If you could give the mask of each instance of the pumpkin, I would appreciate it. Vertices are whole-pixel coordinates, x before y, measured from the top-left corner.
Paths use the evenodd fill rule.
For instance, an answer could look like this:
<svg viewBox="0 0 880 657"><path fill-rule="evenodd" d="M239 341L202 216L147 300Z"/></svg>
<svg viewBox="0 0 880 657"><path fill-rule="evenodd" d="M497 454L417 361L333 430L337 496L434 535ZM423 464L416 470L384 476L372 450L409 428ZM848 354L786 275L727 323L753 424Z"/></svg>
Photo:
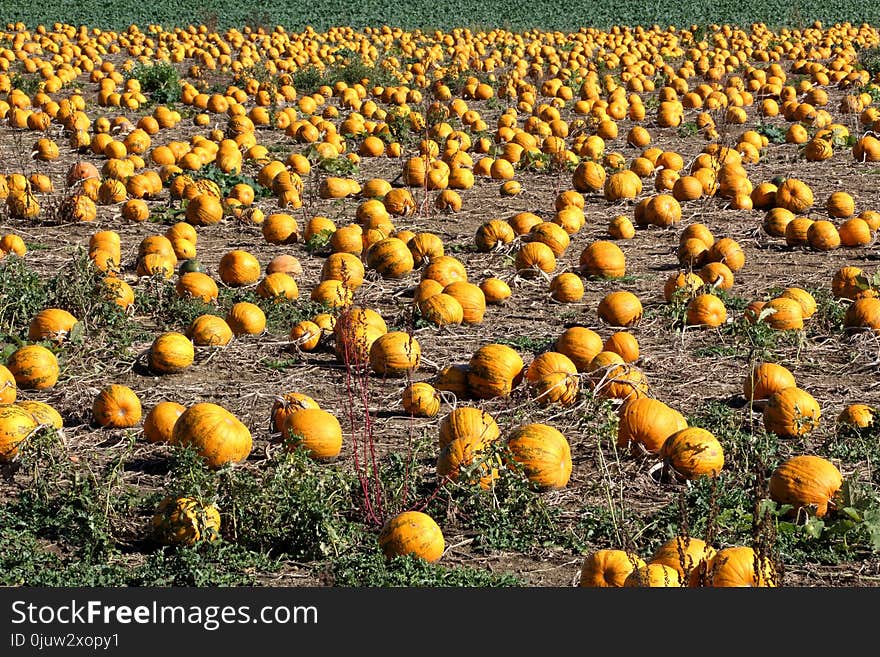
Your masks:
<svg viewBox="0 0 880 657"><path fill-rule="evenodd" d="M615 172L606 178L603 187L603 195L606 201L613 202L629 199L635 199L642 191L643 186L641 178L634 172L628 168L620 171Z"/></svg>
<svg viewBox="0 0 880 657"><path fill-rule="evenodd" d="M186 447L193 447L211 468L218 468L224 465L240 462L247 458L252 448L252 437L249 429L234 415L222 406L209 402L197 402L182 413L174 425L171 442Z"/></svg>
<svg viewBox="0 0 880 657"><path fill-rule="evenodd" d="M470 406L458 406L444 416L439 425L438 434L438 446L442 449L455 440L459 439L487 443L491 442L500 437L500 428L491 414L479 408Z"/></svg>
<svg viewBox="0 0 880 657"><path fill-rule="evenodd" d="M259 297L272 300L275 304L288 300L297 299L299 295L298 285L293 277L283 272L274 272L267 275L261 279L256 288L256 292Z"/></svg>
<svg viewBox="0 0 880 657"><path fill-rule="evenodd" d="M813 455L797 455L788 459L775 468L769 479L768 491L771 499L780 504L789 504L793 506L793 514L803 510L819 518L823 517L832 509L836 508L836 499L843 483L843 478L838 468L825 458Z"/></svg>
<svg viewBox="0 0 880 657"><path fill-rule="evenodd" d="M468 363L468 386L470 391L476 398L485 399L508 396L521 380L524 372L524 364L520 355L511 347L503 344L491 343L480 347L475 351Z"/></svg>
<svg viewBox="0 0 880 657"><path fill-rule="evenodd" d="M311 458L323 460L337 457L341 451L343 440L341 425L335 415L321 408L303 407L281 415L277 421L277 428L282 435L286 445L290 451L303 447Z"/></svg>
<svg viewBox="0 0 880 657"><path fill-rule="evenodd" d="M212 504L205 504L192 497L176 497L168 496L161 501L152 519L152 529L157 540L164 545L182 545L191 546L203 540L212 541L219 538L221 519L218 507Z"/></svg>
<svg viewBox="0 0 880 657"><path fill-rule="evenodd" d="M468 275L464 264L459 260L453 256L447 255L443 255L434 258L422 269L421 280L430 279L436 280L444 287L455 281L468 281Z"/></svg>
<svg viewBox="0 0 880 657"><path fill-rule="evenodd" d="M60 375L60 366L54 353L42 345L36 344L22 346L15 350L7 359L6 366L12 374L19 389L30 390L42 390L54 387Z"/></svg>
<svg viewBox="0 0 880 657"><path fill-rule="evenodd" d="M192 271L181 274L175 285L175 290L178 296L185 298L189 298L200 299L206 303L211 303L217 300L219 292L217 284L210 276L202 272Z"/></svg>
<svg viewBox="0 0 880 657"><path fill-rule="evenodd" d="M579 256L579 265L581 272L587 275L608 279L624 277L626 271L626 264L624 252L615 243L605 240L598 240L586 246Z"/></svg>
<svg viewBox="0 0 880 657"><path fill-rule="evenodd" d="M387 237L372 244L367 250L365 256L366 266L378 272L384 278L401 278L414 269L414 259L412 253L403 240L395 237Z"/></svg>
<svg viewBox="0 0 880 657"><path fill-rule="evenodd" d="M464 310L460 302L454 296L441 292L424 299L417 304L420 315L426 320L438 326L456 324L460 324L464 318Z"/></svg>
<svg viewBox="0 0 880 657"><path fill-rule="evenodd" d="M0 408L0 462L7 463L11 461L17 456L21 443L30 436L32 432L38 428L39 424L31 413L15 404L2 404Z"/></svg>
<svg viewBox="0 0 880 657"><path fill-rule="evenodd" d="M647 563L635 553L617 549L600 549L589 553L584 559L580 567L579 587L623 587L627 577L637 568L643 567Z"/></svg>
<svg viewBox="0 0 880 657"><path fill-rule="evenodd" d="M204 314L195 318L191 323L186 332L186 337L190 338L195 346L225 346L234 338L232 330L227 323L225 319L216 315L208 314Z"/></svg>
<svg viewBox="0 0 880 657"><path fill-rule="evenodd" d="M572 174L572 184L575 190L584 193L593 193L603 191L607 173L605 169L600 163L588 159L584 159L579 163Z"/></svg>
<svg viewBox="0 0 880 657"><path fill-rule="evenodd" d="M95 398L92 407L93 416L98 426L114 428L127 428L135 426L140 422L142 415L142 407L140 399L130 387L119 384L110 384L102 389Z"/></svg>
<svg viewBox="0 0 880 657"><path fill-rule="evenodd" d="M259 280L262 268L256 257L248 251L236 249L223 254L219 264L219 274L222 281L230 287L239 287L254 284Z"/></svg>
<svg viewBox="0 0 880 657"><path fill-rule="evenodd" d="M616 399L625 401L646 396L648 392L648 382L642 371L638 368L624 362L622 358L614 352L602 351L591 362L588 369L590 381L596 396L604 398Z"/></svg>
<svg viewBox="0 0 880 657"><path fill-rule="evenodd" d="M764 216L762 223L763 230L770 236L775 237L785 238L787 226L796 216L792 211L779 207L775 207L768 210Z"/></svg>
<svg viewBox="0 0 880 657"><path fill-rule="evenodd" d="M855 202L852 196L846 192L842 191L836 191L829 195L826 201L825 208L829 215L835 218L850 218L855 212Z"/></svg>
<svg viewBox="0 0 880 657"><path fill-rule="evenodd" d="M688 581L688 587L778 587L778 576L775 566L767 557L758 555L753 548L746 546L733 546L718 550L712 557L692 568Z"/></svg>
<svg viewBox="0 0 880 657"><path fill-rule="evenodd" d="M459 480L463 469L470 475L464 482L468 484L478 484L486 490L499 475L499 469L502 465L500 458L486 454L486 450L494 439L490 439L489 434L476 434L453 439L447 444L443 446L437 459L436 469L438 478L442 481L447 479L453 481Z"/></svg>
<svg viewBox="0 0 880 657"><path fill-rule="evenodd" d="M442 293L446 294L455 298L460 304L462 308L462 322L468 324L474 324L482 322L486 308L486 302L485 295L481 288L477 285L466 281L459 280L451 283L442 288Z"/></svg>
<svg viewBox="0 0 880 657"><path fill-rule="evenodd" d="M31 414L39 425L50 427L60 431L64 425L62 416L54 407L47 403L35 400L18 400L15 405Z"/></svg>
<svg viewBox="0 0 880 657"><path fill-rule="evenodd" d="M199 193L187 201L184 217L185 215L186 222L194 226L208 226L217 224L222 221L224 214L224 208L221 199L211 193Z"/></svg>
<svg viewBox="0 0 880 657"><path fill-rule="evenodd" d="M147 353L147 359L150 370L159 374L178 373L193 364L195 353L193 343L186 335L175 331L169 331L161 334L154 339Z"/></svg>
<svg viewBox="0 0 880 657"><path fill-rule="evenodd" d="M512 291L509 285L503 280L496 277L487 277L478 285L483 292L486 304L497 305L503 304L512 295Z"/></svg>
<svg viewBox="0 0 880 657"><path fill-rule="evenodd" d="M841 244L841 240L838 229L833 222L824 219L813 221L809 226L807 230L807 243L814 249L820 251L829 251L838 248Z"/></svg>
<svg viewBox="0 0 880 657"><path fill-rule="evenodd" d="M342 308L350 305L353 301L353 291L344 281L333 279L321 280L310 292L310 300L324 305L330 308Z"/></svg>
<svg viewBox="0 0 880 657"><path fill-rule="evenodd" d="M688 427L672 434L664 441L660 451L660 455L666 466L670 467L679 475L685 479L691 480L706 476L715 477L720 473L724 465L724 454L722 446L718 440L712 433L705 429L697 427Z"/></svg>
<svg viewBox="0 0 880 657"><path fill-rule="evenodd" d="M428 515L419 511L410 510L399 513L383 524L378 537L379 546L386 558L391 559L400 556L412 556L430 563L437 562L442 556L445 549L445 543L442 531L437 523Z"/></svg>
<svg viewBox="0 0 880 657"><path fill-rule="evenodd" d="M637 296L631 292L623 290L607 293L600 301L597 311L598 317L603 321L612 326L631 327L638 323L642 316L643 310L641 302Z"/></svg>
<svg viewBox="0 0 880 657"><path fill-rule="evenodd" d="M490 252L509 243L514 239L516 235L510 223L500 219L492 219L480 225L477 229L475 236L475 244L479 252Z"/></svg>
<svg viewBox="0 0 880 657"><path fill-rule="evenodd" d="M618 412L617 448L630 448L633 452L644 451L654 454L659 453L667 438L677 432L687 428L687 421L681 413L659 400L648 397L631 398L623 404Z"/></svg>
<svg viewBox="0 0 880 657"><path fill-rule="evenodd" d="M518 275L525 276L533 274L537 271L541 271L547 273L551 273L556 269L557 261L552 249L543 242L526 242L518 251L515 257L514 266Z"/></svg>
<svg viewBox="0 0 880 657"><path fill-rule="evenodd" d="M714 548L703 540L699 538L679 535L668 539L657 548L650 559L650 563L661 563L678 570L683 582L687 581L692 570L700 564L712 558L716 552Z"/></svg>
<svg viewBox="0 0 880 657"><path fill-rule="evenodd" d="M261 231L264 238L268 243L278 245L298 243L300 236L299 225L294 217L287 213L271 213L266 216L261 225Z"/></svg>
<svg viewBox="0 0 880 657"><path fill-rule="evenodd" d="M570 239L569 235L563 227L556 223L549 221L544 221L532 227L527 234L523 236L523 240L527 242L541 242L547 245L551 250L555 257L559 258L564 254L570 243Z"/></svg>
<svg viewBox="0 0 880 657"><path fill-rule="evenodd" d="M28 329L28 339L33 341L48 340L58 344L68 338L78 322L75 316L65 310L58 308L48 308L40 311L31 319Z"/></svg>
<svg viewBox="0 0 880 657"><path fill-rule="evenodd" d="M433 258L444 255L444 245L442 239L434 233L428 232L421 232L415 234L405 242L413 257L414 267L420 267L426 264Z"/></svg>
<svg viewBox="0 0 880 657"><path fill-rule="evenodd" d="M506 444L513 462L508 465L512 468L520 467L529 481L541 491L562 489L567 484L572 472L572 461L570 447L566 437L557 429L544 423L530 423L516 428L507 436Z"/></svg>
<svg viewBox="0 0 880 657"><path fill-rule="evenodd" d="M371 369L377 374L388 377L402 377L415 371L419 367L421 356L421 349L417 340L411 335L404 331L391 331L385 333L372 342L369 352L369 358Z"/></svg>
<svg viewBox="0 0 880 657"><path fill-rule="evenodd" d="M793 299L801 305L802 317L805 321L814 315L817 309L817 303L812 294L802 288L792 287L787 287L779 296Z"/></svg>
<svg viewBox="0 0 880 657"><path fill-rule="evenodd" d="M677 569L663 563L649 562L633 570L626 578L623 585L625 587L680 587L682 583L681 575Z"/></svg>
<svg viewBox="0 0 880 657"><path fill-rule="evenodd" d="M17 386L15 378L10 370L4 365L0 364L0 405L5 404L10 404L15 402L17 395Z"/></svg>
<svg viewBox="0 0 880 657"><path fill-rule="evenodd" d="M861 218L857 217L851 217L843 222L839 227L838 231L842 247L859 247L869 245L873 239L872 230L868 222Z"/></svg>
<svg viewBox="0 0 880 657"><path fill-rule="evenodd" d="M767 362L758 364L751 369L750 374L745 377L743 384L743 395L747 401L753 401L764 400L774 393L783 389L796 386L796 380L791 371L781 365Z"/></svg>
<svg viewBox="0 0 880 657"><path fill-rule="evenodd" d="M782 438L794 438L803 437L818 427L821 415L820 406L813 396L808 392L796 386L791 386L775 392L768 397L766 406L763 411L763 423L766 430Z"/></svg>
<svg viewBox="0 0 880 657"><path fill-rule="evenodd" d="M686 321L688 326L716 327L721 326L727 319L727 312L723 301L716 295L709 293L704 293L691 298L688 302L686 308Z"/></svg>
<svg viewBox="0 0 880 657"><path fill-rule="evenodd" d="M153 443L171 443L174 425L179 417L186 409L185 405L171 401L161 401L151 408L144 418L143 429L144 436L147 441Z"/></svg>
<svg viewBox="0 0 880 657"><path fill-rule="evenodd" d="M844 317L844 326L850 329L863 328L872 330L876 332L880 333L880 299L873 297L856 298L847 308Z"/></svg>
<svg viewBox="0 0 880 657"><path fill-rule="evenodd" d="M742 248L739 243L729 237L725 237L718 240L709 247L708 258L711 261L724 263L733 272L737 272L744 266L745 260L745 255Z"/></svg>
<svg viewBox="0 0 880 657"><path fill-rule="evenodd" d="M704 282L700 276L692 272L688 272L680 271L680 272L670 275L664 283L664 300L668 303L678 299L686 299L693 295L696 291L704 285Z"/></svg>
<svg viewBox="0 0 880 657"><path fill-rule="evenodd" d="M814 196L813 191L809 185L799 179L793 178L788 178L778 185L775 198L776 206L784 208L796 214L802 214L811 208L814 202Z"/></svg>
<svg viewBox="0 0 880 657"><path fill-rule="evenodd" d="M784 297L780 296L773 299L766 303L762 309L759 316L763 316L763 321L771 327L778 330L798 330L803 329L803 307L798 301L789 297Z"/></svg>
<svg viewBox="0 0 880 657"><path fill-rule="evenodd" d="M441 402L441 398L439 393L436 388L429 383L425 382L413 382L405 387L402 394L402 404L407 413L414 417L434 417L439 413Z"/></svg>
<svg viewBox="0 0 880 657"><path fill-rule="evenodd" d="M603 350L604 344L598 333L586 327L580 326L573 326L564 330L556 339L553 346L554 350L569 357L579 373L587 372L590 363L597 354Z"/></svg>
<svg viewBox="0 0 880 657"><path fill-rule="evenodd" d="M578 275L573 272L562 272L553 277L550 282L550 298L561 303L576 303L582 299L584 295L584 283Z"/></svg>
<svg viewBox="0 0 880 657"><path fill-rule="evenodd" d="M267 320L265 313L260 306L243 300L232 305L225 316L225 320L235 336L250 335L258 335L264 332L266 328Z"/></svg>
<svg viewBox="0 0 880 657"><path fill-rule="evenodd" d="M877 410L869 405L863 404L849 404L840 412L836 420L838 428L865 429L872 427L877 417Z"/></svg>

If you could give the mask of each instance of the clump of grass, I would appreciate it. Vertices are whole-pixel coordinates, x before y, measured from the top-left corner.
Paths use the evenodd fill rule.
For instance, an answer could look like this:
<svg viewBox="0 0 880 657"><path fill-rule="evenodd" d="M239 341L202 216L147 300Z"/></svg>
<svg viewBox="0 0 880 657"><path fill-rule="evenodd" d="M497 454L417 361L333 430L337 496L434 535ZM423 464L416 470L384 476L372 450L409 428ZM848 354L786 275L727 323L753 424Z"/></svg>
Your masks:
<svg viewBox="0 0 880 657"><path fill-rule="evenodd" d="M480 569L463 566L449 568L441 563L429 563L417 557L408 555L388 559L376 550L345 555L332 562L328 572L332 585L340 587L507 587L518 587L526 584L523 580L512 574L504 573L495 573Z"/></svg>

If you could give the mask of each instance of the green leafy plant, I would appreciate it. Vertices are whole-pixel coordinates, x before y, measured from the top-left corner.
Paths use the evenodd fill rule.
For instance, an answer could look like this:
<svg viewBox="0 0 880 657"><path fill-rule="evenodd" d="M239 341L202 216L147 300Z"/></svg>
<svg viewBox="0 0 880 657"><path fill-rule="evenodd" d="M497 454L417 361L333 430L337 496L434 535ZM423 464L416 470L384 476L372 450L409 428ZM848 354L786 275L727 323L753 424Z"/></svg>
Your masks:
<svg viewBox="0 0 880 657"><path fill-rule="evenodd" d="M148 97L149 101L156 104L166 104L179 102L182 88L180 82L180 75L178 71L170 62L158 62L149 64L138 63L128 72L126 78L139 80L142 94Z"/></svg>

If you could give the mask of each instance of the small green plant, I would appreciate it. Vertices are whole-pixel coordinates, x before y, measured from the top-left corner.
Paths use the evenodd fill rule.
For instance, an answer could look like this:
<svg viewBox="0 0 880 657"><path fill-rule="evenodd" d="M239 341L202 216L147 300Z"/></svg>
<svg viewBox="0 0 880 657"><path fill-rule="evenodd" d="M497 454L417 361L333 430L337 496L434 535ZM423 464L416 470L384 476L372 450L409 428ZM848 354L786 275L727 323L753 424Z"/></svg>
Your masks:
<svg viewBox="0 0 880 657"><path fill-rule="evenodd" d="M154 104L167 104L179 102L181 94L180 73L170 62L159 62L148 64L140 63L134 66L127 75L127 79L135 79L139 81L142 93Z"/></svg>
<svg viewBox="0 0 880 657"><path fill-rule="evenodd" d="M699 132L700 129L694 121L687 121L689 122L684 122L678 127L677 132L678 136L682 138L690 138L696 136Z"/></svg>
<svg viewBox="0 0 880 657"><path fill-rule="evenodd" d="M782 144L786 142L785 131L777 125L765 123L759 123L755 128L756 132L766 137L767 137L769 143L776 144Z"/></svg>
<svg viewBox="0 0 880 657"><path fill-rule="evenodd" d="M880 47L876 46L872 46L860 49L857 56L857 63L871 75L872 80L877 80L880 75Z"/></svg>
<svg viewBox="0 0 880 657"><path fill-rule="evenodd" d="M492 572L464 566L448 567L440 563L429 563L415 556L399 556L389 559L375 550L345 555L333 560L328 570L333 586L344 587L517 587L526 585L523 580L512 574Z"/></svg>

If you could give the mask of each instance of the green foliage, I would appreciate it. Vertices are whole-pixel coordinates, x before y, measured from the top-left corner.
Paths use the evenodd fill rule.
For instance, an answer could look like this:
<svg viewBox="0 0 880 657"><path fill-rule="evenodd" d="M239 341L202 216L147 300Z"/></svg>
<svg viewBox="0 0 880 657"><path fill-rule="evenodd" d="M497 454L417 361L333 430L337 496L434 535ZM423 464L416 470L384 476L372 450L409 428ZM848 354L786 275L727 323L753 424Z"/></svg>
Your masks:
<svg viewBox="0 0 880 657"><path fill-rule="evenodd" d="M876 46L872 46L859 50L857 57L858 64L865 70L869 72L872 78L876 78L880 73L880 47Z"/></svg>
<svg viewBox="0 0 880 657"><path fill-rule="evenodd" d="M496 573L466 566L456 567L447 567L441 564L432 564L413 556L398 556L388 560L376 550L345 555L333 561L330 570L333 585L341 587L494 587L516 587L525 585L524 581L512 574Z"/></svg>
<svg viewBox="0 0 880 657"><path fill-rule="evenodd" d="M772 124L762 123L755 126L755 131L767 138L769 143L776 144L781 144L786 143L785 131L782 127Z"/></svg>
<svg viewBox="0 0 880 657"><path fill-rule="evenodd" d="M235 543L252 551L300 560L315 560L338 554L353 541L355 530L345 516L352 506L349 476L332 467L315 462L302 447L291 452L282 449L259 471L235 469L221 473L217 502L225 516L224 534Z"/></svg>
<svg viewBox="0 0 880 657"><path fill-rule="evenodd" d="M172 64L167 62L157 62L149 64L139 63L135 65L127 75L125 79L135 79L139 81L142 93L146 96L151 103L160 104L167 104L179 102L181 93L180 74Z"/></svg>
<svg viewBox="0 0 880 657"><path fill-rule="evenodd" d="M253 177L238 173L225 172L214 164L212 163L203 166L197 171L192 173L191 177L195 180L200 180L204 179L209 180L217 184L223 196L225 197L230 195L234 186L238 184L245 184L250 186L254 192L254 199L257 200L273 195L271 189L264 187L257 182Z"/></svg>

